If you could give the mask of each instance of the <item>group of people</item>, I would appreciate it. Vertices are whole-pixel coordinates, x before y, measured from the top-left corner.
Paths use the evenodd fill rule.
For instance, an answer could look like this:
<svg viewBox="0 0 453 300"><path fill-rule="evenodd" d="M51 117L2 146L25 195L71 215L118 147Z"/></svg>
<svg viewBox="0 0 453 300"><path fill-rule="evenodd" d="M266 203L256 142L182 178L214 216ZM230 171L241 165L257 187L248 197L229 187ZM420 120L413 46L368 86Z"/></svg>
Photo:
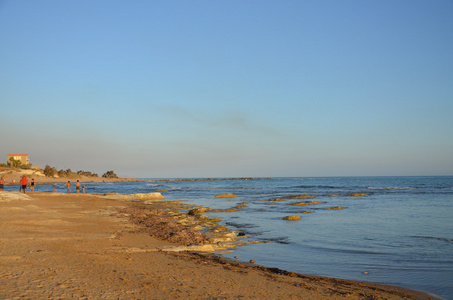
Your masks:
<svg viewBox="0 0 453 300"><path fill-rule="evenodd" d="M27 186L29 187L32 193L33 193L36 186L34 179L31 179L30 183L25 176L25 175L21 178L20 182L20 186L19 190L22 190L24 194L25 193L26 193ZM82 193L85 194L85 186L81 186L81 184L79 180L77 180L76 185L76 190L77 194L79 194L81 189L82 189ZM5 180L3 178L0 178L0 191L4 191ZM66 184L67 188L67 193L71 193L71 192L70 188L71 184L69 180ZM56 189L54 185L53 187L53 191L56 192Z"/></svg>
<svg viewBox="0 0 453 300"><path fill-rule="evenodd" d="M83 186L81 187L81 184L78 179L76 183L76 191L78 195L80 193L80 189L82 188L82 193L85 194L85 186ZM71 186L71 182L69 181L68 180L66 184L67 188L67 193L71 193L70 186ZM55 192L55 188L54 186L54 190Z"/></svg>
<svg viewBox="0 0 453 300"><path fill-rule="evenodd" d="M23 193L26 193L27 186L30 188L31 192L34 192L34 189L36 185L34 179L31 180L29 184L24 174L20 181L19 190L19 191L23 191ZM0 178L0 191L4 191L5 180L3 178Z"/></svg>
<svg viewBox="0 0 453 300"><path fill-rule="evenodd" d="M33 178L29 184L28 183L28 182L25 176L25 174L20 181L21 187L23 191L23 193L26 193L27 184L29 186L32 193L34 192L35 184L34 180Z"/></svg>
<svg viewBox="0 0 453 300"><path fill-rule="evenodd" d="M24 174L20 181L19 190L19 191L23 190L23 193L27 193L25 192L28 186L33 193L36 185L34 179L31 179L31 181L29 183ZM0 190L3 191L5 182L3 178L1 178L0 181Z"/></svg>

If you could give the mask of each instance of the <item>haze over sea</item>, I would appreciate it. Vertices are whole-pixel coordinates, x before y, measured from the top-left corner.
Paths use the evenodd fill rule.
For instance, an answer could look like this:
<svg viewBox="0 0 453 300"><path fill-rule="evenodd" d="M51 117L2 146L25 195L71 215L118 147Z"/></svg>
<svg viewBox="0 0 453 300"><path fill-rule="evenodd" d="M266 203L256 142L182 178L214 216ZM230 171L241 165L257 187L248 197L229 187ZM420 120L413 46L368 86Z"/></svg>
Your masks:
<svg viewBox="0 0 453 300"><path fill-rule="evenodd" d="M5 162L6 154L29 153L31 164L44 167L46 163L59 169L86 170L101 174L112 169L121 177L179 178L183 177L425 175L453 175L453 17L453 2L448 0L362 1L312 0L184 1L113 0L67 1L0 0L0 103L3 110L0 119L0 162Z"/></svg>
<svg viewBox="0 0 453 300"><path fill-rule="evenodd" d="M244 210L228 213L209 213L210 217L222 217L222 223L245 234L248 241L263 241L267 242L235 248L232 253L222 255L232 258L237 255L240 261L255 260L257 264L302 273L396 285L429 292L447 299L453 299L453 176L421 176L417 177L293 177L256 180L182 181L171 180L165 181L150 179L140 182L100 183L86 183L87 193L117 192L122 193L139 193L168 190L162 194L169 200L181 200L185 202L215 208L230 208L241 202L248 203ZM315 197L308 199L296 199L284 198L291 195L310 195ZM215 194L234 193L237 198L214 198ZM321 203L301 206L290 205L294 203L313 200ZM288 221L281 219L289 215L298 215L303 218L298 221ZM40 185L38 191L52 191L52 185ZM66 191L64 183L54 184L60 192ZM328 209L334 207L343 207L343 209ZM15 186L7 186L11 191ZM285 201L272 201L278 198Z"/></svg>

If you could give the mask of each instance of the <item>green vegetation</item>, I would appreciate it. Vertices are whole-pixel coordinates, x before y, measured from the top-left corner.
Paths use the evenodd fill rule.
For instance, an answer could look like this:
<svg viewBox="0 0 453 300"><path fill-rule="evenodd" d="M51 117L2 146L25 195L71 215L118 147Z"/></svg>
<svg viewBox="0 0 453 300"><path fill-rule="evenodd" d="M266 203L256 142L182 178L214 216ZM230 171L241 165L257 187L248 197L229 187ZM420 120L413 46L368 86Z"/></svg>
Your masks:
<svg viewBox="0 0 453 300"><path fill-rule="evenodd" d="M9 165L14 168L27 169L29 169L33 166L30 164L22 164L21 160L16 160L12 157L10 157L9 161Z"/></svg>
<svg viewBox="0 0 453 300"><path fill-rule="evenodd" d="M43 171L45 176L50 177L56 177L54 176L65 177L83 176L90 177L99 177L97 173L95 173L87 171L80 170L75 173L70 169L64 170L62 169L58 171L55 167L52 167L48 165L46 165ZM108 171L101 177L108 178L118 178L118 176L113 172L115 171Z"/></svg>
<svg viewBox="0 0 453 300"><path fill-rule="evenodd" d="M22 163L21 162L20 160L16 160L12 157L10 157L9 162L12 167L17 167L15 168L20 167L18 166Z"/></svg>
<svg viewBox="0 0 453 300"><path fill-rule="evenodd" d="M54 176L58 174L58 171L53 167L48 166L50 165L46 165L43 171L45 176L48 177L56 177Z"/></svg>
<svg viewBox="0 0 453 300"><path fill-rule="evenodd" d="M99 177L98 174L87 171L85 171L79 170L77 173L78 175L92 177Z"/></svg>
<svg viewBox="0 0 453 300"><path fill-rule="evenodd" d="M107 178L118 178L118 177L114 172L113 170L109 171L108 171L102 175L102 177Z"/></svg>
<svg viewBox="0 0 453 300"><path fill-rule="evenodd" d="M72 173L71 169L64 170L62 169L58 171L58 176L61 177L70 177L73 175L73 171Z"/></svg>

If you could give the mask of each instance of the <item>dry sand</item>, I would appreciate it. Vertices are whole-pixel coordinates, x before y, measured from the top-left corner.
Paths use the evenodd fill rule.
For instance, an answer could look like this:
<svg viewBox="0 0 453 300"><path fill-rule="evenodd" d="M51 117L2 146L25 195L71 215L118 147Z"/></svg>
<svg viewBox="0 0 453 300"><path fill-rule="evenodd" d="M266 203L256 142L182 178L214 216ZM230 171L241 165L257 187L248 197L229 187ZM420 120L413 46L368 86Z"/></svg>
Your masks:
<svg viewBox="0 0 453 300"><path fill-rule="evenodd" d="M24 195L17 192L0 192L0 299L193 299L388 299L434 299L426 294L396 287L298 274L226 260L212 255L188 253L170 253L161 251L161 248L175 244L152 237L137 224L132 223L124 212L133 202L104 199L94 195L45 193L37 193Z"/></svg>

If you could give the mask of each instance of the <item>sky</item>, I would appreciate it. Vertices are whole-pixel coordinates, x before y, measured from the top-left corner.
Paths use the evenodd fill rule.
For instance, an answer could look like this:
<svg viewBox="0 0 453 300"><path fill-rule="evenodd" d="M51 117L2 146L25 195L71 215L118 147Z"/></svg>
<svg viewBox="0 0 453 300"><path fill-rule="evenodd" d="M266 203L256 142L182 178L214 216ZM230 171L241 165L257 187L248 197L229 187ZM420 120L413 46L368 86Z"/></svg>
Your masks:
<svg viewBox="0 0 453 300"><path fill-rule="evenodd" d="M58 169L84 170L101 174L111 169L120 177L161 178L224 177L453 175L453 0L413 0L383 1L345 0L269 1L265 0L199 1L96 0L90 1L46 0L0 0L0 162L6 163L6 154L29 153L31 164L43 167L47 164Z"/></svg>

